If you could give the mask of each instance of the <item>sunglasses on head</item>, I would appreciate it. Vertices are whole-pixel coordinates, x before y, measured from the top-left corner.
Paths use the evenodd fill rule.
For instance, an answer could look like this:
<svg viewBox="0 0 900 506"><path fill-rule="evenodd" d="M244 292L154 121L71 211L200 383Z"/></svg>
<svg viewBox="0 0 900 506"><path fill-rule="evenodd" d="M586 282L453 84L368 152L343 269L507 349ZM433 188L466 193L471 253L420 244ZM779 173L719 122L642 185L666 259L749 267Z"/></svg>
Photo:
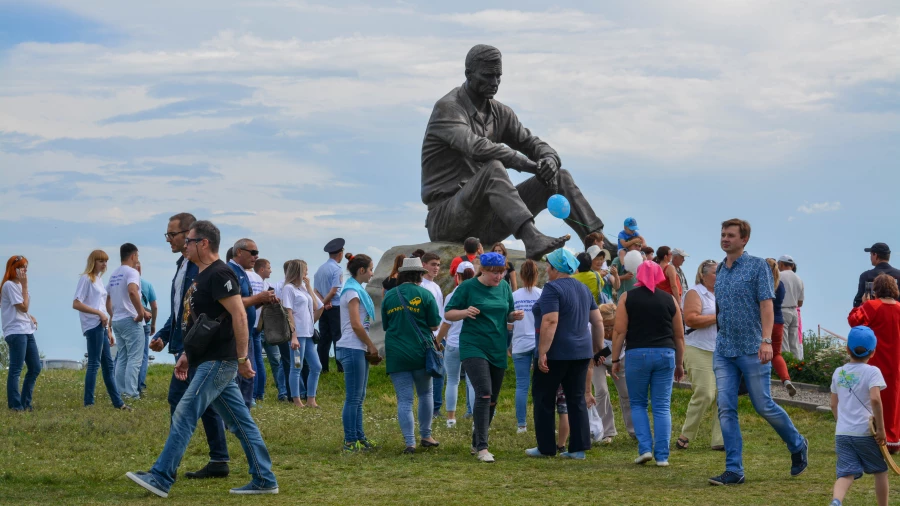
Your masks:
<svg viewBox="0 0 900 506"><path fill-rule="evenodd" d="M16 256L14 260L14 262L18 262L24 259L24 257L22 256Z"/></svg>

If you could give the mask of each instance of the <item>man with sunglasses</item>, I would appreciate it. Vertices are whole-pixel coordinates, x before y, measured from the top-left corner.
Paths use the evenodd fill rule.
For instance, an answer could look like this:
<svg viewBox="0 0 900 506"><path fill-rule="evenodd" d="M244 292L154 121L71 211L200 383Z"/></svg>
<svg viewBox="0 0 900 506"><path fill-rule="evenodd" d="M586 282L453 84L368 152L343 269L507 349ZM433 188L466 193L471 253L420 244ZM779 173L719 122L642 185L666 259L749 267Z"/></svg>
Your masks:
<svg viewBox="0 0 900 506"><path fill-rule="evenodd" d="M255 332L257 317L257 308L265 304L278 302L274 292L263 290L262 279L251 271L255 265L259 255L258 247L252 239L243 238L234 243L233 250L233 257L227 264L235 273L239 282L242 300L247 315L248 327L248 332L251 337L249 344L249 357L255 357L255 347L260 343L255 343L253 337ZM237 380L245 402L249 408L253 403L254 379L238 376ZM255 284L251 278L251 273L259 282Z"/></svg>
<svg viewBox="0 0 900 506"><path fill-rule="evenodd" d="M199 271L199 267L186 257L186 237L191 226L197 221L191 213L180 213L170 217L164 237L169 244L173 253L179 254L175 276L173 280L169 299L172 303L172 311L164 326L154 337L150 344L150 349L159 352L168 344L169 353L173 353L176 363L184 351L182 326L184 310L184 297ZM201 417L209 448L209 463L198 471L185 473L186 478L197 479L227 477L229 473L229 455L225 435L224 420L211 408L207 408ZM189 368L186 380L179 379L173 372L168 393L168 401L170 405L170 416L175 414L175 410L188 387L196 369L193 365Z"/></svg>

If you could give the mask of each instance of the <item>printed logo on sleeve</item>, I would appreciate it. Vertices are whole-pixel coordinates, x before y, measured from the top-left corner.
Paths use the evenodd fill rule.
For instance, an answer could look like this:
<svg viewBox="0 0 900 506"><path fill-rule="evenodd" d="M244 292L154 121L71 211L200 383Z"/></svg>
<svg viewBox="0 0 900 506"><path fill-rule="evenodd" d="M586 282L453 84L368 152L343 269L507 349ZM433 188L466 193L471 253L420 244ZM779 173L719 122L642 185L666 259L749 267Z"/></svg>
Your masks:
<svg viewBox="0 0 900 506"><path fill-rule="evenodd" d="M231 291L232 289L232 284L230 280L228 280L225 285L225 287L227 291Z"/></svg>

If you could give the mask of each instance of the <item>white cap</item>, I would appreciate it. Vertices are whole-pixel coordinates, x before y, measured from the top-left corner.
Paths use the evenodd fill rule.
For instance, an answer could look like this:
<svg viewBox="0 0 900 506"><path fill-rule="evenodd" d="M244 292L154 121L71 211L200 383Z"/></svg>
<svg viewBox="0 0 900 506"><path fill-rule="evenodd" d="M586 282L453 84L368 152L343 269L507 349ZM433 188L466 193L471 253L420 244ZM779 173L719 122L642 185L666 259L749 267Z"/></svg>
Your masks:
<svg viewBox="0 0 900 506"><path fill-rule="evenodd" d="M673 256L681 256L685 258L689 257L689 256L684 250L677 248L675 248L671 250Z"/></svg>
<svg viewBox="0 0 900 506"><path fill-rule="evenodd" d="M787 264L791 264L793 265L795 263L792 257L788 255L781 255L783 256L779 257L778 261Z"/></svg>
<svg viewBox="0 0 900 506"><path fill-rule="evenodd" d="M600 247L601 246L593 245L586 250L586 251L589 255L592 261L594 259L603 251Z"/></svg>
<svg viewBox="0 0 900 506"><path fill-rule="evenodd" d="M466 271L464 270L470 269L474 271L475 271L475 267L474 266L471 262L467 261L461 261L456 270L456 273L462 273Z"/></svg>

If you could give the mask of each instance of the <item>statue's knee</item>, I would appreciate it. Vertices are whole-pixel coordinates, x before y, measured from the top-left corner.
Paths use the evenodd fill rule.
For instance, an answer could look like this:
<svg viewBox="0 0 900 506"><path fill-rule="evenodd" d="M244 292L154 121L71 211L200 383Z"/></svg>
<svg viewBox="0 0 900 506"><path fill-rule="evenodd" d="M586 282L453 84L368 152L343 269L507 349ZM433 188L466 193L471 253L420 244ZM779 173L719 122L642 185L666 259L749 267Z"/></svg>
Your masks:
<svg viewBox="0 0 900 506"><path fill-rule="evenodd" d="M497 160L493 160L484 163L482 167L482 171L487 172L492 179L497 178L509 178L507 169L501 161Z"/></svg>
<svg viewBox="0 0 900 506"><path fill-rule="evenodd" d="M561 180L568 183L573 183L574 185L574 179L569 171L565 169L559 169L559 176Z"/></svg>

